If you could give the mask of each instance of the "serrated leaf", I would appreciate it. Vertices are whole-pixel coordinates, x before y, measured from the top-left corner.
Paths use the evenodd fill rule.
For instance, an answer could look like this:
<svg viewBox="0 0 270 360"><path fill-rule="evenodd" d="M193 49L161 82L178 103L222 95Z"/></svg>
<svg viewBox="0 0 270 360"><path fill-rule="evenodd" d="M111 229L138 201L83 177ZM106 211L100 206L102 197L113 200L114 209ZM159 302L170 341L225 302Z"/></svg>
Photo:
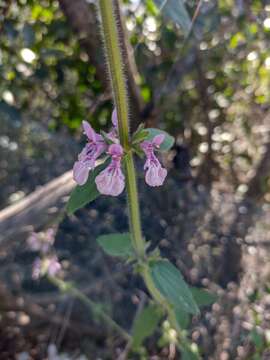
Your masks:
<svg viewBox="0 0 270 360"><path fill-rule="evenodd" d="M195 301L199 307L207 306L211 305L217 301L218 297L216 294L211 293L208 291L207 290L193 287L194 288L190 288L192 294Z"/></svg>
<svg viewBox="0 0 270 360"><path fill-rule="evenodd" d="M106 162L96 167L95 170L91 171L88 178L87 182L83 185L81 186L77 185L75 189L72 191L71 195L67 204L67 213L70 214L74 213L74 212L83 207L94 200L100 196L100 194L97 189L96 187L95 180L96 176L107 166L108 162L106 160Z"/></svg>
<svg viewBox="0 0 270 360"><path fill-rule="evenodd" d="M133 338L132 345L134 349L136 349L141 346L144 339L152 335L156 329L162 316L162 312L160 308L159 308L155 305L149 305L143 309L136 318L133 325L132 332Z"/></svg>
<svg viewBox="0 0 270 360"><path fill-rule="evenodd" d="M168 151L173 146L175 141L174 137L173 137L166 132L162 130L154 128L147 128L146 131L148 131L148 136L144 139L147 140L151 140L157 135L163 134L165 136L164 140L160 146L159 149L161 151Z"/></svg>
<svg viewBox="0 0 270 360"><path fill-rule="evenodd" d="M183 0L154 0L155 3L159 9L163 12L165 16L173 21L178 25L181 27L185 34L186 35L189 33L192 25L192 23Z"/></svg>
<svg viewBox="0 0 270 360"><path fill-rule="evenodd" d="M166 260L158 260L160 261L153 262L150 266L151 270L151 274L156 287L172 306L176 309L180 309L184 312L190 313L195 315L199 313L199 309L186 282L185 282L181 273L173 264Z"/></svg>
<svg viewBox="0 0 270 360"><path fill-rule="evenodd" d="M134 252L131 241L131 237L129 233L115 233L117 234L113 234L103 235L98 237L97 240L98 243L107 254L112 256L127 257L134 255Z"/></svg>

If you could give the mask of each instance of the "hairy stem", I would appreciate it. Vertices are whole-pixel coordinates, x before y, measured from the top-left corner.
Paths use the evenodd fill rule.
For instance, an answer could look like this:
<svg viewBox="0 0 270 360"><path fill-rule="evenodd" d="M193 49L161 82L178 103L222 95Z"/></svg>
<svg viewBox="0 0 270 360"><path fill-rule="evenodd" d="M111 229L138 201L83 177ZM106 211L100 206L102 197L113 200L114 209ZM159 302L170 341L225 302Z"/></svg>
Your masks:
<svg viewBox="0 0 270 360"><path fill-rule="evenodd" d="M133 157L131 152L126 155L125 159L126 177L127 200L128 204L129 212L129 220L131 235L132 233L133 245L139 258L143 258L145 254L145 250L146 244L141 231L140 212L139 208L138 195L137 187L136 174Z"/></svg>
<svg viewBox="0 0 270 360"><path fill-rule="evenodd" d="M151 277L150 268L145 258L145 254L146 242L142 235L140 217L138 194L137 187L136 174L132 152L130 148L128 128L128 99L124 74L124 63L122 55L119 33L121 29L117 27L116 19L114 15L114 6L118 5L117 0L99 0L102 25L102 29L104 36L105 48L107 55L109 70L112 83L112 87L114 94L115 103L117 110L120 141L125 150L126 154L124 158L125 163L126 177L127 199L129 211L130 232L132 236L133 246L137 254L138 258L142 261L143 265L142 275L149 291L157 303L167 308L166 302L163 297L155 286Z"/></svg>
<svg viewBox="0 0 270 360"><path fill-rule="evenodd" d="M140 215L137 190L136 174L134 164L133 156L130 150L129 140L128 107L128 100L127 91L124 73L124 63L121 48L119 33L119 29L117 28L116 19L114 15L114 4L116 0L99 0L102 23L102 28L104 36L104 40L112 86L113 94L114 92L115 105L117 109L119 133L120 141L127 154L124 159L126 172L127 198L129 213L130 228L132 237L133 245L138 257L143 258L145 251L145 242L142 236L141 230Z"/></svg>
<svg viewBox="0 0 270 360"><path fill-rule="evenodd" d="M115 104L117 111L120 141L126 151L129 147L129 137L128 114L129 111L128 106L127 88L124 73L124 63L122 57L117 25L115 19L114 0L99 0L100 11L102 22L102 28L104 37L104 41L108 64Z"/></svg>

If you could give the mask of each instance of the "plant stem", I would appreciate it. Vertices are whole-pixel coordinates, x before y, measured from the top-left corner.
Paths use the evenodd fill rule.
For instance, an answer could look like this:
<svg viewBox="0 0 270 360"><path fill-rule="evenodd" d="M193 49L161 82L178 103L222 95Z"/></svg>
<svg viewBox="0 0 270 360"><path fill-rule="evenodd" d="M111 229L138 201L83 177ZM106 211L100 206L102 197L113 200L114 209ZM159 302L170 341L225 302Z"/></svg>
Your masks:
<svg viewBox="0 0 270 360"><path fill-rule="evenodd" d="M104 35L105 49L106 50L115 103L117 110L120 141L126 152L124 159L125 163L126 177L127 199L129 211L130 232L132 237L133 245L138 257L142 262L142 275L149 291L157 303L168 309L165 300L153 283L151 276L149 264L145 260L145 254L146 242L142 235L140 217L138 194L137 187L136 174L132 152L130 148L128 128L128 99L123 68L124 68L124 62L122 57L119 33L120 29L117 28L116 20L114 14L114 7L118 0L99 0L100 8L100 12L102 23L102 30Z"/></svg>
<svg viewBox="0 0 270 360"><path fill-rule="evenodd" d="M116 331L125 339L129 341L131 340L131 336L121 327L108 315L100 308L100 306L95 303L91 300L82 292L71 284L64 281L58 278L52 277L48 277L51 283L52 283L59 288L62 292L71 294L73 296L83 302L96 316L100 318L107 323L110 327Z"/></svg>
<svg viewBox="0 0 270 360"><path fill-rule="evenodd" d="M123 61L118 33L118 29L116 24L114 10L114 0L99 0L99 4L102 23L102 27L107 58L111 83L115 104L117 110L119 133L120 141L126 152L129 148L129 136L128 115L129 111L128 106L128 102L127 87L123 69L124 65Z"/></svg>
<svg viewBox="0 0 270 360"><path fill-rule="evenodd" d="M104 40L112 86L115 103L117 110L119 133L120 141L126 153L124 158L126 173L127 201L128 205L130 226L131 234L134 248L139 258L143 258L145 254L145 241L142 236L141 229L140 216L135 167L132 152L130 151L128 117L128 100L126 84L124 73L124 63L121 50L119 31L117 27L116 20L114 13L114 2L118 0L99 0L102 23L102 28L104 36Z"/></svg>
<svg viewBox="0 0 270 360"><path fill-rule="evenodd" d="M128 205L129 209L129 215L130 231L132 235L133 245L139 258L143 259L145 255L145 251L146 243L142 235L140 218L140 214L138 198L138 194L136 177L136 173L134 163L133 156L130 151L125 157L126 178L127 200Z"/></svg>

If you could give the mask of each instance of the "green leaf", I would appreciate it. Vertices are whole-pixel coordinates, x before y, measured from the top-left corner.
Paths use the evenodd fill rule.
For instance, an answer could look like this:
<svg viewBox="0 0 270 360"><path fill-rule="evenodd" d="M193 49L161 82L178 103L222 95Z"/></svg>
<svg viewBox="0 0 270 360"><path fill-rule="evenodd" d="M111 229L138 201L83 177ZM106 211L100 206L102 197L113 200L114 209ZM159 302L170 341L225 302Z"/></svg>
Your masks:
<svg viewBox="0 0 270 360"><path fill-rule="evenodd" d="M160 146L159 150L162 151L168 151L173 146L175 141L174 137L173 137L166 132L162 130L154 128L148 128L144 130L146 130L148 131L148 135L145 140L151 140L157 135L163 134L165 137L163 142Z"/></svg>
<svg viewBox="0 0 270 360"><path fill-rule="evenodd" d="M138 156L142 159L144 158L144 154L145 155L143 151L138 144L134 144L136 145L133 145L133 149Z"/></svg>
<svg viewBox="0 0 270 360"><path fill-rule="evenodd" d="M155 305L149 305L143 309L135 319L134 322L132 330L133 340L132 345L134 349L136 349L141 346L144 339L152 335L155 330L157 327L162 316L162 312L160 308Z"/></svg>
<svg viewBox="0 0 270 360"><path fill-rule="evenodd" d="M153 0L146 0L146 8L149 13L154 16L156 16L158 14L158 10Z"/></svg>
<svg viewBox="0 0 270 360"><path fill-rule="evenodd" d="M142 130L142 131L132 138L132 144L134 145L140 143L145 140L148 136L148 131L146 130Z"/></svg>
<svg viewBox="0 0 270 360"><path fill-rule="evenodd" d="M257 328L253 328L250 334L251 339L255 346L257 350L262 350L264 345L264 339L263 335L259 333L256 329Z"/></svg>
<svg viewBox="0 0 270 360"><path fill-rule="evenodd" d="M198 354L193 352L189 346L181 346L181 359L184 360L199 360L200 358Z"/></svg>
<svg viewBox="0 0 270 360"><path fill-rule="evenodd" d="M172 310L176 321L180 331L182 329L187 329L190 323L190 318L189 314L188 314L184 311L178 307L179 308L175 308Z"/></svg>
<svg viewBox="0 0 270 360"><path fill-rule="evenodd" d="M159 260L150 264L151 270L151 274L156 287L161 293L175 309L179 309L185 312L190 313L195 315L199 313L199 309L196 303L193 298L192 294L181 273L173 264L166 260Z"/></svg>
<svg viewBox="0 0 270 360"><path fill-rule="evenodd" d="M120 234L115 233L117 234L113 234L103 235L98 237L97 240L98 243L107 254L112 256L127 257L134 255L134 251L132 246L130 234L128 233L118 233Z"/></svg>
<svg viewBox="0 0 270 360"><path fill-rule="evenodd" d="M141 142L147 138L148 136L148 132L145 128L144 130L144 124L140 124L135 132L133 133L132 138L132 144L135 145Z"/></svg>
<svg viewBox="0 0 270 360"><path fill-rule="evenodd" d="M175 22L175 23L181 27L185 34L187 36L191 28L192 23L191 20L184 3L184 0L154 0L155 3L160 10L161 11L163 11L164 15L168 18Z"/></svg>
<svg viewBox="0 0 270 360"><path fill-rule="evenodd" d="M194 288L190 288L192 294L195 301L199 307L207 306L211 305L217 301L218 297L217 295L209 292L209 291L203 289L192 287Z"/></svg>
<svg viewBox="0 0 270 360"><path fill-rule="evenodd" d="M95 180L96 176L106 167L108 162L107 161L102 164L96 167L95 170L90 172L87 182L85 184L81 186L77 185L76 188L72 191L71 195L67 204L67 213L70 214L74 213L74 212L83 207L94 200L100 196L100 194L97 189L96 187Z"/></svg>

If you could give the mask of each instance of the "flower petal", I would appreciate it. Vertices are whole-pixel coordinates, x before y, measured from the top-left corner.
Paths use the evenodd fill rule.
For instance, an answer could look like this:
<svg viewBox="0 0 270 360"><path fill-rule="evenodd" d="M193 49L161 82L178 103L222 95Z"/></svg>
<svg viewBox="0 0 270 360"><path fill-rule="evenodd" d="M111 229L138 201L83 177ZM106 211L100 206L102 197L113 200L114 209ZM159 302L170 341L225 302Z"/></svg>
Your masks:
<svg viewBox="0 0 270 360"><path fill-rule="evenodd" d="M158 134L160 135L156 135L152 140L152 144L156 147L159 147L163 142L165 138L165 135L163 134Z"/></svg>
<svg viewBox="0 0 270 360"><path fill-rule="evenodd" d="M151 142L146 140L144 141L140 144L141 149L145 152L146 156L148 152L148 150L151 146Z"/></svg>
<svg viewBox="0 0 270 360"><path fill-rule="evenodd" d="M117 176L115 176L113 182L112 181L111 191L110 195L112 196L116 196L120 195L123 191L125 186L125 178L123 174L121 169L118 169L117 172Z"/></svg>
<svg viewBox="0 0 270 360"><path fill-rule="evenodd" d="M97 176L95 180L97 187L98 191L102 194L106 195L117 196L123 192L125 185L125 178L120 168L118 168L114 169L112 164L111 164Z"/></svg>
<svg viewBox="0 0 270 360"><path fill-rule="evenodd" d="M108 153L113 156L122 157L123 153L123 149L121 145L119 144L113 144L109 146Z"/></svg>
<svg viewBox="0 0 270 360"><path fill-rule="evenodd" d="M147 168L145 176L145 180L148 185L154 187L163 185L165 179L167 175L167 171L166 169L161 167L160 163L156 164L152 162L151 161L151 165Z"/></svg>
<svg viewBox="0 0 270 360"><path fill-rule="evenodd" d="M41 260L40 258L37 258L34 262L32 270L32 277L35 281L36 280L40 278L42 269L41 270L42 265Z"/></svg>
<svg viewBox="0 0 270 360"><path fill-rule="evenodd" d="M84 130L84 134L87 136L90 141L96 142L96 135L97 135L93 128L91 126L87 121L83 120L82 125Z"/></svg>
<svg viewBox="0 0 270 360"><path fill-rule="evenodd" d="M61 265L58 260L56 256L53 256L53 257L49 259L48 265L47 272L49 276L55 276L61 269Z"/></svg>
<svg viewBox="0 0 270 360"><path fill-rule="evenodd" d="M81 161L76 161L73 168L73 179L75 180L78 185L84 185L86 182L88 178L89 170L90 172L90 167L85 163Z"/></svg>
<svg viewBox="0 0 270 360"><path fill-rule="evenodd" d="M117 130L118 128L118 120L117 111L115 107L114 110L113 109L111 120L113 125Z"/></svg>
<svg viewBox="0 0 270 360"><path fill-rule="evenodd" d="M158 159L154 153L155 148L158 148L165 138L165 134L159 134L154 137L151 141L145 141L141 143L141 147L144 152L146 156L146 161L144 165L144 170L146 170L145 179L146 183L150 186L161 186L164 182L167 175L167 170L162 167Z"/></svg>

